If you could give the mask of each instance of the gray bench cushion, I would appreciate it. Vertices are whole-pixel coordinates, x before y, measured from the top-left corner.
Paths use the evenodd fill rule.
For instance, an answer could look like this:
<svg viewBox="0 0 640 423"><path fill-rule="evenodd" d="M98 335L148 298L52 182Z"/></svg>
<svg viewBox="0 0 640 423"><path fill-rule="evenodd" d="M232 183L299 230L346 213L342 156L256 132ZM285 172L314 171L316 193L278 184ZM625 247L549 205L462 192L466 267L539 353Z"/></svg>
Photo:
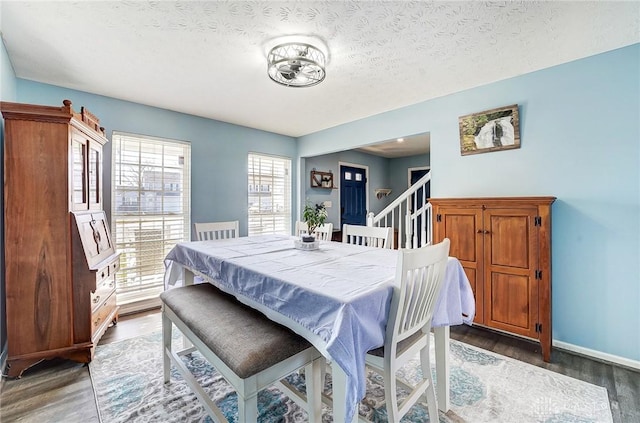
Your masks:
<svg viewBox="0 0 640 423"><path fill-rule="evenodd" d="M166 307L170 308L216 356L220 358L239 377L245 379L258 373L310 347L310 343L289 329L270 320L261 313L241 303L234 297L207 283L168 290L159 295Z"/></svg>

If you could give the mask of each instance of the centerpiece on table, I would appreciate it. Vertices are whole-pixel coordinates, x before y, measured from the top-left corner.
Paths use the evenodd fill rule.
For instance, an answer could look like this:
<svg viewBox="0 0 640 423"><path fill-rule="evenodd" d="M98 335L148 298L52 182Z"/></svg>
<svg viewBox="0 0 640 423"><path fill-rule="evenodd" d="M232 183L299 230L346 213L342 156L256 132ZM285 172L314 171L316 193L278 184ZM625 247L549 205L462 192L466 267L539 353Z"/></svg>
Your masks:
<svg viewBox="0 0 640 423"><path fill-rule="evenodd" d="M306 204L303 213L303 219L307 225L307 235L302 235L302 242L315 242L315 230L319 227L323 225L327 217L327 212L324 204L315 204L315 206L311 206L310 204Z"/></svg>
<svg viewBox="0 0 640 423"><path fill-rule="evenodd" d="M314 205L306 204L303 213L303 219L307 226L307 232L305 235L301 235L301 239L294 242L296 248L304 250L314 250L319 248L320 241L316 240L315 233L316 229L324 224L327 217L327 212L323 204L318 204Z"/></svg>

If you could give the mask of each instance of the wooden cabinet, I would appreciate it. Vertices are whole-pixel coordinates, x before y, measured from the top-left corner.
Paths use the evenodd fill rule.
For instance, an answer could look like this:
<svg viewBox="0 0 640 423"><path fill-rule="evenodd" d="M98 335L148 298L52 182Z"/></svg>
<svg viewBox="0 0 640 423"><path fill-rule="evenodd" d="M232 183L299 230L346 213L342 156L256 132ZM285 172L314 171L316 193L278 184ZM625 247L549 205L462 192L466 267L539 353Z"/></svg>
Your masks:
<svg viewBox="0 0 640 423"><path fill-rule="evenodd" d="M551 318L551 207L555 197L431 199L433 218L434 242L439 242L446 237L451 240L450 255L459 259L471 284L476 299L476 315L474 323L518 335L538 340L541 344L544 361L550 361L552 335Z"/></svg>
<svg viewBox="0 0 640 423"><path fill-rule="evenodd" d="M107 140L97 118L84 109L79 114L73 111L70 101L65 100L63 106L55 107L1 102L0 107L5 120L4 155L4 243L8 376L19 377L26 368L44 359L62 357L84 362L91 361L97 342L111 322L116 322L118 309L115 303L115 275L118 259L102 208L102 149Z"/></svg>

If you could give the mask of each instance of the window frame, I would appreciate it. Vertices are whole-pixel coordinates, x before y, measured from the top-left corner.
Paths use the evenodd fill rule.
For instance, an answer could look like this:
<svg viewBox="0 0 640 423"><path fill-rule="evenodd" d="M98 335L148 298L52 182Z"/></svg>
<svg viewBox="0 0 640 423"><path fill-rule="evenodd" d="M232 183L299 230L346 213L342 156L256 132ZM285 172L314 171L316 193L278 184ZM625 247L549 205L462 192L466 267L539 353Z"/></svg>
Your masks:
<svg viewBox="0 0 640 423"><path fill-rule="evenodd" d="M291 221L293 213L292 193L293 181L292 168L294 163L290 157L254 152L249 152L247 156L247 232L249 236L253 236L269 234L291 234ZM271 172L256 170L255 160L259 160L258 165L263 161L271 163ZM275 172L276 167L283 169L282 175ZM273 210L278 207L282 207L282 210Z"/></svg>
<svg viewBox="0 0 640 423"><path fill-rule="evenodd" d="M113 238L116 249L120 252L120 269L116 276L117 301L121 308L121 313L132 312L159 305L158 294L164 290L164 257L177 242L189 241L191 234L191 142L130 133L119 131L112 131L112 157L111 214ZM137 143L137 149L123 147L124 142ZM144 172L150 172L149 180L144 179ZM167 152L167 149L176 149L175 153ZM128 210L119 208L119 204L126 206ZM137 198L124 196L125 192ZM150 257L153 263L144 262ZM181 190L173 188L182 185Z"/></svg>

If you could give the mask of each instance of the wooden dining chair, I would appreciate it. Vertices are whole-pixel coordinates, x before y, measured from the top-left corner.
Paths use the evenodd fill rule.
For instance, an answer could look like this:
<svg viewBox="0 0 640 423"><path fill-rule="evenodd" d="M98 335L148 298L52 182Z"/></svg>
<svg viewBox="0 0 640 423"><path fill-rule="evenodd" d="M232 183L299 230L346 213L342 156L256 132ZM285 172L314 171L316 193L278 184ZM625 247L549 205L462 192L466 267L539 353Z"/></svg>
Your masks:
<svg viewBox="0 0 640 423"><path fill-rule="evenodd" d="M333 230L333 223L325 223L319 227L315 231L316 239L318 240L331 241ZM300 221L296 221L295 230L295 235L299 236L308 234L308 227L306 222Z"/></svg>
<svg viewBox="0 0 640 423"><path fill-rule="evenodd" d="M380 248L391 248L391 240L392 228L388 227L374 227L355 225L344 224L342 231L342 242L351 244L364 245Z"/></svg>
<svg viewBox="0 0 640 423"><path fill-rule="evenodd" d="M449 253L450 241L446 237L442 242L416 249L403 249L399 252L396 270L396 281L386 328L384 346L368 352L366 356L366 364L384 377L385 400L389 422L398 422L424 394L426 397L430 422L439 422L437 402L431 372L429 352L431 321L442 286ZM396 372L410 359L414 357L419 352L423 379L416 386L412 386L396 378ZM410 394L398 405L397 390L398 385Z"/></svg>
<svg viewBox="0 0 640 423"><path fill-rule="evenodd" d="M194 227L198 241L211 240L235 238L239 238L239 221L234 221L211 222L205 223L194 223Z"/></svg>

